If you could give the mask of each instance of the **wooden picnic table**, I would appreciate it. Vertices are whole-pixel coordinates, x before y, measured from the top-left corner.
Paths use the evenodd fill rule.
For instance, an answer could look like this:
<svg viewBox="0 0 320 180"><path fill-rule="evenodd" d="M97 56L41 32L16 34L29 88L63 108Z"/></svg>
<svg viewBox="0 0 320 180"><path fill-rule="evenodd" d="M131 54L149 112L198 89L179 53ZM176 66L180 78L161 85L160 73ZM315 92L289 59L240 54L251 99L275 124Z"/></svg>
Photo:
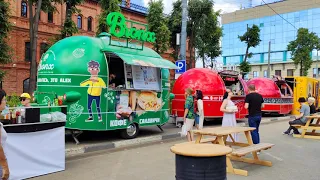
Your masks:
<svg viewBox="0 0 320 180"><path fill-rule="evenodd" d="M256 129L255 128L249 127L218 127L214 128L205 128L201 130L194 130L193 132L197 137L195 143L204 143L209 142L216 143L222 145L239 146L243 148L233 150L232 154L227 155L227 172L229 173L246 176L248 175L248 171L240 169L235 169L232 164L231 160L239 161L248 163L268 166L272 166L272 163L270 161L266 161L260 160L257 154L258 151L265 150L270 148L275 145L267 143L253 144L250 132ZM236 142L231 135L235 133L244 133L246 137L247 142ZM252 152L253 158L244 158L244 156ZM216 136L213 138L202 139L204 136ZM228 136L232 139L232 142L227 142L226 140Z"/></svg>
<svg viewBox="0 0 320 180"><path fill-rule="evenodd" d="M320 139L320 133L316 133L317 130L320 130L320 114L315 114L313 115L305 117L307 118L307 120L305 125L291 125L293 126L297 128L298 129L302 129L301 134L294 134L293 137L301 138L316 139ZM315 122L316 123L311 123L311 121Z"/></svg>

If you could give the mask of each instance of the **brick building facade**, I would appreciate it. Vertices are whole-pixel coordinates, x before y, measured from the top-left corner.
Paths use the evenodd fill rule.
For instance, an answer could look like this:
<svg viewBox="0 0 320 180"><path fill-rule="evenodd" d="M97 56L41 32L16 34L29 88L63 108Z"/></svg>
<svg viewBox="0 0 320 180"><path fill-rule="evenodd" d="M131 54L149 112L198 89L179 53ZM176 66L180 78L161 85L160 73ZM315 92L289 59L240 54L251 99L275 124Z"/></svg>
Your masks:
<svg viewBox="0 0 320 180"><path fill-rule="evenodd" d="M2 65L1 68L6 71L6 76L1 84L3 89L7 91L9 95L15 93L19 94L25 91L27 91L29 82L30 57L29 18L29 8L26 0L8 0L10 3L11 17L11 21L13 25L12 31L10 32L9 39L9 43L14 51L14 55L12 64ZM44 50L48 43L55 35L59 34L59 30L64 22L65 16L65 4L60 5L56 5L57 12L53 13L47 13L41 12L40 17L37 47L37 61L38 63ZM94 0L86 0L77 8L81 10L81 14L74 14L72 18L79 28L79 35L95 36L95 32L98 25L98 16L101 10L99 4ZM146 16L146 8L135 4L130 3L130 0L128 3L123 2L121 6L122 12L127 19L142 23L147 23ZM169 50L161 56L166 59L172 59L170 56L172 50ZM150 47L150 43L146 45Z"/></svg>

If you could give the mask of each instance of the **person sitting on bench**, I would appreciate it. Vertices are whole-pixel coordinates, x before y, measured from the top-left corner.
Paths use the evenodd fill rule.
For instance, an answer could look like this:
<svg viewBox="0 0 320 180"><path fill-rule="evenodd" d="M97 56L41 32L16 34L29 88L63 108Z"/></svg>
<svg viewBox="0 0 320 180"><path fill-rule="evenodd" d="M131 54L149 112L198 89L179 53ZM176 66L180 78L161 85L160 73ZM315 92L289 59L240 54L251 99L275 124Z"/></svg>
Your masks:
<svg viewBox="0 0 320 180"><path fill-rule="evenodd" d="M289 121L289 124L290 126L287 131L283 132L283 134L287 134L287 135L291 134L291 130L293 130L294 134L300 134L297 128L292 126L296 124L303 125L305 124L307 119L307 118L305 117L310 115L310 107L305 103L306 101L304 97L300 97L298 101L299 102L301 106L300 110L300 114L295 116L295 120L291 121Z"/></svg>

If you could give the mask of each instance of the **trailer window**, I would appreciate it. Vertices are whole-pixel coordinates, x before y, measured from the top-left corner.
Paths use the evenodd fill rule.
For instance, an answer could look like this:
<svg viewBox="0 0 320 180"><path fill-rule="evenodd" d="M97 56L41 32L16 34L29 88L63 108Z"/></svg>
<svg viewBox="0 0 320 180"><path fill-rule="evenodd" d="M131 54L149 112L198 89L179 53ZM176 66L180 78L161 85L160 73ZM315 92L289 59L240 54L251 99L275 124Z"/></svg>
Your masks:
<svg viewBox="0 0 320 180"><path fill-rule="evenodd" d="M244 95L244 91L243 86L239 80L238 77L230 76L222 76L223 82L224 80L225 86L230 89L231 89L235 96L236 95Z"/></svg>
<svg viewBox="0 0 320 180"><path fill-rule="evenodd" d="M125 85L125 79L124 68L124 64L123 60L117 57L110 56L106 56L107 58L108 65L109 71L109 88L118 88L122 89L126 88Z"/></svg>

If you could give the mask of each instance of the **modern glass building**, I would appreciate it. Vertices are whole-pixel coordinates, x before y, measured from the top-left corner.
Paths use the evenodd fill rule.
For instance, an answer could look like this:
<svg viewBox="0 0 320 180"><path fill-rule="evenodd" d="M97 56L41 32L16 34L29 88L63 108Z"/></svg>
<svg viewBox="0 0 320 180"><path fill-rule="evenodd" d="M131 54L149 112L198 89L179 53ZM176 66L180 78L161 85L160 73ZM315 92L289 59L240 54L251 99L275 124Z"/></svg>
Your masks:
<svg viewBox="0 0 320 180"><path fill-rule="evenodd" d="M287 47L288 43L296 38L297 30L302 27L314 32L320 36L320 4L313 1L287 0L285 1L269 4L270 8L266 5L258 6L253 8L241 10L235 12L222 15L223 33L224 35L222 39L223 61L224 65L237 65L243 61L246 48L246 44L240 41L238 37L246 32L247 26L250 27L254 24L261 28L260 35L261 41L259 46L250 49L254 56L248 60L253 65L253 72L250 76L257 77L261 77L266 76L266 72L268 60L268 53L269 41L271 41L271 52L270 61L272 65L271 70L271 75L277 75L286 76L297 75L299 71L296 71L291 60L291 53L287 51ZM309 76L318 76L320 73L320 69L317 68L318 62L312 64L314 69L310 69ZM310 53L314 61L318 59L316 50ZM281 15L277 15L274 11L275 11Z"/></svg>

